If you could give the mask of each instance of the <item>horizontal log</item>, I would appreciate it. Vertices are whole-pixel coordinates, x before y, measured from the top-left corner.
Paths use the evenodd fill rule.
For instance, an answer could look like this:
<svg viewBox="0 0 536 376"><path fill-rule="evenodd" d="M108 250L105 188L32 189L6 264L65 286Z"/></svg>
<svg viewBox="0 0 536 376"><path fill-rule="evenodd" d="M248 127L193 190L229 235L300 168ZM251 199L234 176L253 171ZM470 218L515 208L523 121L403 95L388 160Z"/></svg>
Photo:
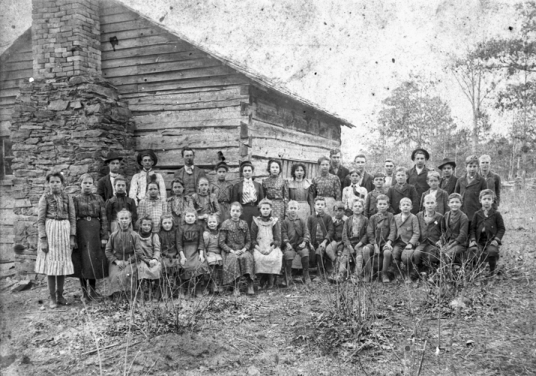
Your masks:
<svg viewBox="0 0 536 376"><path fill-rule="evenodd" d="M115 47L115 51L119 51L126 49L135 48L139 48L144 46L164 44L174 42L170 36L164 35L156 35L152 36L148 36L126 39L120 40L118 44ZM101 51L114 51L114 49L111 43L101 43Z"/></svg>
<svg viewBox="0 0 536 376"><path fill-rule="evenodd" d="M33 58L31 46L28 50L24 50L24 51L20 50L5 59L5 62L8 63L23 62L27 62L29 61L33 63Z"/></svg>
<svg viewBox="0 0 536 376"><path fill-rule="evenodd" d="M131 29L123 30L112 30L114 31L106 30L105 34L101 29L100 42L103 43L109 43L109 39L112 37L116 37L120 46L122 40L132 39L149 36L153 36L162 35L169 36L169 33L164 30L158 28L152 27L145 27L139 22L133 21L135 27Z"/></svg>
<svg viewBox="0 0 536 376"><path fill-rule="evenodd" d="M188 122L191 124L185 124L184 126L189 127L195 126L198 127L204 125L198 125L205 121L216 121L226 119L241 119L239 112L239 108L229 107L213 109L205 109L186 111L170 111L139 115L135 116L136 127L139 129L147 128L148 124L152 129L165 129L181 127L183 122ZM234 126L237 126L241 123L237 122ZM152 128L154 125L158 126L156 128ZM193 124L198 123L197 126Z"/></svg>
<svg viewBox="0 0 536 376"><path fill-rule="evenodd" d="M219 89L215 89L199 92L173 92L154 94L140 93L136 98L128 99L129 106L137 105L184 104L192 104L201 102L224 101L236 99L239 100L244 101L250 97L246 94L244 94L244 89L240 86ZM131 98L131 96L126 96L122 99Z"/></svg>
<svg viewBox="0 0 536 376"><path fill-rule="evenodd" d="M20 95L20 89L18 88L11 88L7 89L4 88L0 89L0 98L8 97L12 97L15 98L19 93Z"/></svg>
<svg viewBox="0 0 536 376"><path fill-rule="evenodd" d="M126 92L138 92L143 91L147 92L167 90L175 90L191 88L222 87L223 86L247 84L251 82L248 78L241 74L230 74L228 75L216 76L205 78L204 77L200 78L175 80L164 82L158 82L134 84L130 84L126 85L122 84L120 79L115 80L114 84L121 93Z"/></svg>
<svg viewBox="0 0 536 376"><path fill-rule="evenodd" d="M112 55L109 59L103 59L101 65L103 73L107 73L109 69L126 67L157 63L185 61L207 57L207 54L197 49L192 49L192 50L177 52L164 53L136 56L115 59Z"/></svg>
<svg viewBox="0 0 536 376"><path fill-rule="evenodd" d="M0 238L0 244L13 244L14 242L14 235L10 235L6 234L7 235L2 234L2 235Z"/></svg>
<svg viewBox="0 0 536 376"><path fill-rule="evenodd" d="M304 147L315 146L331 149L340 147L340 143L335 140L327 139L313 134L302 132L292 129L273 125L268 123L253 119L249 131L254 136L252 137L289 141Z"/></svg>
<svg viewBox="0 0 536 376"><path fill-rule="evenodd" d="M23 70L19 70L12 72L1 72L0 75L0 82L10 80L21 79L27 79L33 76L33 69L25 69ZM3 84L2 87L6 87Z"/></svg>
<svg viewBox="0 0 536 376"><path fill-rule="evenodd" d="M183 80L219 76L224 76L235 73L236 71L229 67L221 65L216 62L211 62L211 66L203 67L204 62L200 61L201 68L184 68L184 70L180 70L180 65L195 65L196 60L188 61L183 64L178 63L178 70L172 71L167 71L155 73L137 73L133 71L135 69L127 68L128 72L132 74L128 76L116 77L118 76L107 77L113 84L122 85L137 83L138 84L146 84L170 81Z"/></svg>
<svg viewBox="0 0 536 376"><path fill-rule="evenodd" d="M29 60L13 62L7 62L0 65L0 73L7 72L13 72L23 70L32 70L33 68L33 60Z"/></svg>
<svg viewBox="0 0 536 376"><path fill-rule="evenodd" d="M228 119L208 119L204 120L182 121L178 123L173 121L170 121L162 123L146 123L142 125L136 124L136 135L140 135L146 132L153 132L154 130L161 129L165 126L166 129L172 129L180 131L182 129L192 128L196 129L200 129L204 127L213 127L234 128L238 126L242 120L241 118L232 118Z"/></svg>
<svg viewBox="0 0 536 376"><path fill-rule="evenodd" d="M122 99L127 100L148 97L155 95L160 95L183 94L191 94L209 92L215 92L222 91L235 88L240 88L242 94L247 95L248 85L230 85L228 86L208 87L196 88L192 88L173 90L165 90L149 92L138 92L126 93L122 94Z"/></svg>
<svg viewBox="0 0 536 376"><path fill-rule="evenodd" d="M207 101L195 103L181 104L133 104L129 106L130 110L136 113L141 112L148 112L171 111L180 111L196 109L207 109L218 108L235 107L240 106L242 100L238 99L232 99L234 100L211 101Z"/></svg>
<svg viewBox="0 0 536 376"><path fill-rule="evenodd" d="M319 157L329 155L329 147L312 146L306 147L284 140L276 140L252 137L251 146L251 154L268 158L268 157L272 157L284 159L300 160L312 162L317 161Z"/></svg>
<svg viewBox="0 0 536 376"><path fill-rule="evenodd" d="M127 10L127 11L115 14L107 14L105 13L100 15L100 21L101 25L103 25L121 22L129 21L137 19L141 19L141 17L137 14L131 11Z"/></svg>
<svg viewBox="0 0 536 376"><path fill-rule="evenodd" d="M116 49L116 51L111 50L102 50L101 59L103 61L118 59L121 59L139 56L155 55L188 51L191 51L195 48L190 44L181 40L177 40L173 41L169 41L166 43L142 45L141 49L138 45L132 48Z"/></svg>
<svg viewBox="0 0 536 376"><path fill-rule="evenodd" d="M0 97L0 105L11 106L13 106L15 103L16 97L12 96L8 97Z"/></svg>
<svg viewBox="0 0 536 376"><path fill-rule="evenodd" d="M117 77L148 75L159 73L165 73L177 71L221 66L223 64L217 60L208 58L204 58L202 59L193 59L180 61L164 62L159 62L150 64L140 65L136 64L136 65L107 69L103 71L103 74L106 78L111 79ZM136 80L130 80L126 78L121 82L126 83L139 82Z"/></svg>
<svg viewBox="0 0 536 376"><path fill-rule="evenodd" d="M238 146L238 127L234 128L203 128L156 131L149 134L142 134L136 137L136 149L142 150L145 149L159 149L172 150L176 149L180 150L186 146L190 146L194 148L202 148L209 147L213 148L220 147Z"/></svg>
<svg viewBox="0 0 536 376"><path fill-rule="evenodd" d="M195 163L199 166L213 166L218 163L218 159L217 152L221 150L229 161L239 161L239 148L216 148L212 149L206 148L204 149L196 149L196 154ZM181 155L181 150L170 150L168 151L154 150L158 158L158 164L159 168L177 168L184 165L184 161Z"/></svg>
<svg viewBox="0 0 536 376"><path fill-rule="evenodd" d="M32 76L33 72L27 76L27 77L15 79L11 79L3 81L0 81L1 82L1 86L3 89L14 88L20 88L21 85L24 84L28 83L28 79Z"/></svg>

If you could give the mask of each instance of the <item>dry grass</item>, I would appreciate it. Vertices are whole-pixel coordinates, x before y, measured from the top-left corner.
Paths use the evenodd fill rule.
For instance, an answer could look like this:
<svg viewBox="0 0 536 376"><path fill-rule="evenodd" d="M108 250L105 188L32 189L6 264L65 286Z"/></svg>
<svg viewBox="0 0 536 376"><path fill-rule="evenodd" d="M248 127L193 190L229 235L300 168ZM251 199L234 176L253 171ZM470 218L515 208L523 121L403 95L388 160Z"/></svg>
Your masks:
<svg viewBox="0 0 536 376"><path fill-rule="evenodd" d="M471 274L438 283L423 282L413 285L395 284L338 285L316 284L309 290L298 284L292 288L260 292L253 298L243 296L236 298L229 293L219 297L200 297L193 301L167 301L134 306L124 303L93 304L86 307L79 304L56 312L40 311L36 301L46 296L46 288L39 288L17 294L2 296L3 321L0 355L5 374L106 375L199 375L203 374L234 375L518 375L535 374L536 364L536 287L534 275L536 268L536 220L527 209L536 207L536 194L530 193L504 194L501 208L507 227L499 263L499 276L490 280ZM68 285L68 296L78 293L73 280ZM453 300L460 302L457 306L450 305Z"/></svg>

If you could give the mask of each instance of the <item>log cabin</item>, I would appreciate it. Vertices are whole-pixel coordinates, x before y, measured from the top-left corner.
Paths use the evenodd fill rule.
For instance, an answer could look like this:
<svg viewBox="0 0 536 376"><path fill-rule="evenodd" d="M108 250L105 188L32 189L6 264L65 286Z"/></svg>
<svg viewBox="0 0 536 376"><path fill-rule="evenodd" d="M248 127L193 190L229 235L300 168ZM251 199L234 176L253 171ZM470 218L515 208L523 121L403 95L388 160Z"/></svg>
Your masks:
<svg viewBox="0 0 536 376"><path fill-rule="evenodd" d="M266 164L269 158L282 159L284 176L290 176L290 167L296 160L306 164L308 178L316 175L316 160L341 144L341 127L353 127L349 122L285 89L274 85L264 76L250 72L229 59L210 52L173 30L168 30L117 1L79 0L33 0L32 27L19 37L0 57L0 232L0 260L16 260L17 273L32 273L36 250L36 204L44 189L44 178L49 169L63 170L70 192L75 192L77 178L83 173L102 174L101 156L113 149L131 158L124 174L132 176L135 151L152 148L159 158L158 168L169 185L174 171L183 166L181 149L188 145L196 150L196 164L210 172L218 161L217 152L222 152L231 168L231 179L238 179L237 168L241 160L252 160L257 179L266 175ZM12 249L14 243L23 244L25 251L14 256Z"/></svg>

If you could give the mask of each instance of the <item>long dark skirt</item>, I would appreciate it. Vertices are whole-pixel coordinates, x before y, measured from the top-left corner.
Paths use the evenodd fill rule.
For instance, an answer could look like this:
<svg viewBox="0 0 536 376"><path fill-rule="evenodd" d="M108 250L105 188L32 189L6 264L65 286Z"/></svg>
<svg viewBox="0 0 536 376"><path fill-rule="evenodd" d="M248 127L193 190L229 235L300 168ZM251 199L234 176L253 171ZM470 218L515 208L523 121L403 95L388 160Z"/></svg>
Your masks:
<svg viewBox="0 0 536 376"><path fill-rule="evenodd" d="M101 225L100 220L92 217L91 222L81 218L77 222L77 242L78 248L73 250L72 255L72 260L74 268L74 272L71 276L79 278L92 279L102 279L108 277L109 273L108 263L104 250L101 246L100 229Z"/></svg>
<svg viewBox="0 0 536 376"><path fill-rule="evenodd" d="M253 256L249 251L247 251L239 256L236 256L235 254L224 252L222 253L223 259L223 284L226 285L234 283L237 279L244 275L248 275L253 281L255 278L255 264Z"/></svg>
<svg viewBox="0 0 536 376"><path fill-rule="evenodd" d="M257 206L243 206L243 210L242 214L240 218L245 221L247 222L249 230L250 228L251 230L251 224L253 220L253 217L258 216L260 216L260 212Z"/></svg>

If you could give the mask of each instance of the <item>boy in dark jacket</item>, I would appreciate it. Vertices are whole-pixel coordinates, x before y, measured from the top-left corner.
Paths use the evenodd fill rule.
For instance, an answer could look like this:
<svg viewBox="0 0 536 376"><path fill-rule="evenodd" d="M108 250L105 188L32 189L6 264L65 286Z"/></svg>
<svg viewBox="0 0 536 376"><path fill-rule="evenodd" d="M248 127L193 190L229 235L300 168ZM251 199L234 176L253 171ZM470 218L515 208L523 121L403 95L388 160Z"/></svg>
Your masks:
<svg viewBox="0 0 536 376"><path fill-rule="evenodd" d="M460 210L462 206L462 199L461 195L457 193L454 193L449 196L449 205L450 211L446 213L441 222L441 230L442 234L441 239L437 242L437 246L441 248L441 258L446 257L448 262L460 263L462 260L462 256L466 255L469 223L467 216Z"/></svg>
<svg viewBox="0 0 536 376"><path fill-rule="evenodd" d="M440 259L437 244L441 237L441 223L443 216L435 210L437 204L435 195L429 194L424 197L423 202L424 210L417 214L417 218L419 222L420 234L419 244L413 253L411 261L414 267L417 268L422 260L426 264L438 266ZM403 256L403 262L405 262Z"/></svg>
<svg viewBox="0 0 536 376"><path fill-rule="evenodd" d="M359 280L361 277L363 258L363 251L362 247L367 243L367 232L368 220L363 214L364 204L362 199L355 199L352 205L353 214L348 218L344 224L342 239L344 246L343 250L338 255L337 263L338 269L336 279L338 281L342 281L347 277L349 265L351 261L355 260L356 265L355 274Z"/></svg>
<svg viewBox="0 0 536 376"><path fill-rule="evenodd" d="M387 211L389 207L389 198L385 195L380 195L377 199L377 203L378 213L372 216L368 222L367 231L367 241L370 243L363 248L363 255L365 266L365 275L363 281L369 282L372 275L372 265L377 257L379 266L383 258L382 269L382 274L387 271L391 260L386 263L384 257L384 251L392 252L392 244L394 243L396 235L396 227L393 214Z"/></svg>
<svg viewBox="0 0 536 376"><path fill-rule="evenodd" d="M299 206L297 201L292 200L288 202L287 211L287 217L282 223L281 229L282 233L282 243L286 246L284 252L285 285L288 286L290 285L292 269L292 262L297 255L301 258L301 262L303 270L303 279L305 284L309 284L311 282L309 274L309 251L308 247L310 235L306 224L303 220L299 218L297 213Z"/></svg>
<svg viewBox="0 0 536 376"><path fill-rule="evenodd" d="M476 156L470 156L466 158L466 174L458 179L455 189L455 193L461 194L462 204L461 210L467 215L470 221L473 217L474 213L480 209L479 195L482 190L487 189L487 184L484 178L478 174L479 160Z"/></svg>
<svg viewBox="0 0 536 376"><path fill-rule="evenodd" d="M499 256L499 250L505 230L504 222L501 213L493 208L496 197L494 192L490 189L486 189L480 192L479 198L482 205L482 209L478 210L474 215L471 222L469 252L476 255L485 262L489 262L489 270L490 276L494 274L497 260Z"/></svg>
<svg viewBox="0 0 536 376"><path fill-rule="evenodd" d="M420 198L417 193L415 187L407 183L407 175L406 171L403 167L399 167L396 171L395 178L397 183L392 187L391 187L387 193L388 198L392 209L394 214L400 213L399 205L402 198L406 197L410 199L412 203L412 213L417 214L419 206L419 202Z"/></svg>
<svg viewBox="0 0 536 376"><path fill-rule="evenodd" d="M321 195L315 198L314 210L315 208L315 213L307 218L307 226L310 236L310 243L317 257L316 263L317 261L318 275L321 276L324 274L324 262L323 258L326 253L326 248L331 242L334 236L334 228L331 216L325 213L326 201Z"/></svg>
<svg viewBox="0 0 536 376"><path fill-rule="evenodd" d="M390 187L384 187L386 175L380 172L374 174L373 178L373 182L375 189L366 196L364 212L365 217L369 218L373 215L377 213L377 197L380 195L385 195L389 191Z"/></svg>

